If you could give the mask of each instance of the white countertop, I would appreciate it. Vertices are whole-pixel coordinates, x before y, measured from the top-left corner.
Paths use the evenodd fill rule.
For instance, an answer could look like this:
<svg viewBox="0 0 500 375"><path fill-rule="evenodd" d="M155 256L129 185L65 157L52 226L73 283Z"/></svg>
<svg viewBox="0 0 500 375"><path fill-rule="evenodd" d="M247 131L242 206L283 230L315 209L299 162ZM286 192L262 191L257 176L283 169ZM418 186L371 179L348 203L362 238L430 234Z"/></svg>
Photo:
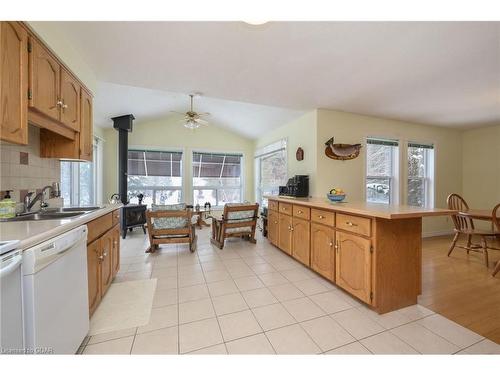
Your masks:
<svg viewBox="0 0 500 375"><path fill-rule="evenodd" d="M25 249L50 239L70 230L86 223L115 210L122 207L122 203L114 205L103 205L101 209L95 210L83 215L68 218L53 220L27 221L0 222L0 241L17 240L21 240L19 248Z"/></svg>

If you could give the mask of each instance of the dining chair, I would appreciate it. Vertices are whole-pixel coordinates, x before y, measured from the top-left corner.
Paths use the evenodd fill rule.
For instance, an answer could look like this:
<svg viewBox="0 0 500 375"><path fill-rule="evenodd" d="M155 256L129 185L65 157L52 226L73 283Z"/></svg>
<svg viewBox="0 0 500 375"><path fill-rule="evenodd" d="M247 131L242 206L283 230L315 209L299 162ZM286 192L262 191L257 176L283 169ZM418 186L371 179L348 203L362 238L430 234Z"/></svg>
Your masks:
<svg viewBox="0 0 500 375"><path fill-rule="evenodd" d="M499 234L500 232L500 203L493 208L492 213L492 220L496 229ZM492 276L495 276L500 270L500 260L498 260L496 265L492 274ZM497 235L497 239L499 238Z"/></svg>
<svg viewBox="0 0 500 375"><path fill-rule="evenodd" d="M453 193L448 196L447 200L448 208L459 212L451 216L454 224L454 230L455 234L448 252L449 257L456 246L467 250L467 255L471 251L483 253L485 265L488 267L489 264L488 259L488 249L496 249L496 248L489 246L487 239L494 238L500 233L494 230L488 230L476 229L473 220L469 217L459 213L469 211L469 207L465 200L460 195ZM461 246L457 245L457 242L461 233L467 237L467 242L466 246ZM472 243L473 236L479 236L481 239L481 244L477 245Z"/></svg>

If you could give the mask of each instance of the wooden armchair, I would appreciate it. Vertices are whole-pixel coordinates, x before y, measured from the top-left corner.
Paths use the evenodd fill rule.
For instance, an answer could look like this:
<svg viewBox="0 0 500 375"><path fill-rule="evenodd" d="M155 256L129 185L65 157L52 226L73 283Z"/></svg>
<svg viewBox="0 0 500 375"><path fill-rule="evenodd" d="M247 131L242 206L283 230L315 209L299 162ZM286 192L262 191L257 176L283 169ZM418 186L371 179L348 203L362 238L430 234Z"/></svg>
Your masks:
<svg viewBox="0 0 500 375"><path fill-rule="evenodd" d="M152 209L146 211L147 229L151 246L145 251L149 253L155 252L158 249L160 244L179 243L188 243L190 251L194 252L196 248L196 240L195 227L192 223L192 211L186 208L186 204L179 204L175 205L152 205Z"/></svg>
<svg viewBox="0 0 500 375"><path fill-rule="evenodd" d="M224 208L223 217L219 219L212 217L212 235L211 242L221 249L222 249L226 238L231 237L239 237L247 239L252 243L256 243L255 237L255 233L257 222L259 204L234 203L236 204L226 204Z"/></svg>
<svg viewBox="0 0 500 375"><path fill-rule="evenodd" d="M459 213L451 216L454 224L454 230L455 234L450 247L448 254L449 257L456 246L467 250L467 253L474 251L482 253L484 257L485 264L488 268L489 263L488 260L488 249L493 249L498 250L498 249L489 245L487 239L493 239L499 234L496 231L476 229L473 220L469 217ZM459 194L450 194L447 199L448 208L454 210L461 212L465 212L470 209L464 199ZM467 236L467 242L466 246L460 246L456 245L460 234ZM480 245L473 244L472 241L473 236L480 237L481 241Z"/></svg>

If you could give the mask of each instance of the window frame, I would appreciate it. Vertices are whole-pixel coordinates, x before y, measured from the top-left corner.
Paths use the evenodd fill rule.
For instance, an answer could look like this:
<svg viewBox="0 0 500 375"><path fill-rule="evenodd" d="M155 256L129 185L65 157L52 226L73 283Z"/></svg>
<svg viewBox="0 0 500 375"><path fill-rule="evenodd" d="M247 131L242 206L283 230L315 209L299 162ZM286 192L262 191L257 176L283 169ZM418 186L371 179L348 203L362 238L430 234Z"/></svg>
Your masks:
<svg viewBox="0 0 500 375"><path fill-rule="evenodd" d="M289 168L288 155L288 138L284 138L269 144L257 150L256 151L254 157L254 165L255 171L254 175L255 181L254 183L255 187L255 198L259 205L263 206L267 206L264 201L263 194L263 190L266 188L274 188L274 186L264 186L262 183L262 169L261 167L262 159L272 156L272 155L280 152L284 152L285 158L285 170L286 176L284 180L288 180L289 173L288 166ZM286 185L286 181L282 182ZM279 185L275 188L279 189ZM276 191L276 195L280 192Z"/></svg>
<svg viewBox="0 0 500 375"><path fill-rule="evenodd" d="M389 205L399 204L401 197L401 170L402 164L400 160L401 156L401 140L388 136L369 136L365 138L365 144L364 181L364 198L365 202L370 203L388 204ZM391 146L391 176L383 175L376 176L372 175L368 175L368 145L369 140L374 140L392 142L397 143L397 146ZM382 202L373 202L368 200L367 185L369 179L389 179L389 189L390 191L388 203Z"/></svg>
<svg viewBox="0 0 500 375"><path fill-rule="evenodd" d="M184 148L170 147L142 146L141 145L129 145L127 152L127 163L128 161L128 152L131 151L170 152L181 153L180 170L180 175L181 185L172 186L158 185L147 185L140 187L144 190L152 190L152 204L160 204L156 202L156 192L165 190L170 191L180 191L180 202L184 202L185 192L185 182L184 178L185 174L185 156L186 154ZM129 184L127 180L127 197L129 193ZM134 176L140 176L138 175L131 175Z"/></svg>
<svg viewBox="0 0 500 375"><path fill-rule="evenodd" d="M406 175L405 184L405 203L408 204L409 200L409 180L420 180L424 182L424 204L423 208L435 208L435 180L436 158L436 142L418 141L407 140L405 143L406 147L404 158L405 156ZM409 147L415 147L409 145L417 145L424 146L425 151L424 153L425 177L415 176L410 176L409 173L408 163ZM432 150L432 154L428 151Z"/></svg>
<svg viewBox="0 0 500 375"><path fill-rule="evenodd" d="M69 205L64 200L62 204L66 207L75 207L84 206L80 200L81 196L80 187L80 167L84 164L90 164L92 169L91 176L92 174L92 181L89 186L91 191L90 194L92 198L89 206L101 204L100 198L102 200L102 190L99 189L102 187L102 149L99 148L98 144L104 141L100 138L94 135L92 144L93 152L93 158L91 162L83 160L79 161L72 159L60 159L60 175L59 179L62 187L62 171L63 167L62 163L69 163L70 169L70 193L69 191L70 198Z"/></svg>
<svg viewBox="0 0 500 375"><path fill-rule="evenodd" d="M245 201L245 195L244 197L245 187L245 153L242 151L223 150L219 150L201 149L194 148L190 150L190 159L189 176L188 176L190 183L190 199L192 204L194 204L194 190L215 190L216 205L211 207L214 209L219 209L224 207L224 205L219 205L219 197L218 190L222 190L221 186L216 186L212 185L202 186L194 185L194 179L195 177L193 172L194 166L194 153L208 154L212 154L237 155L241 157L240 161L241 165L240 170L240 184L239 189L236 187L229 187L225 189L238 189L240 192L240 201Z"/></svg>

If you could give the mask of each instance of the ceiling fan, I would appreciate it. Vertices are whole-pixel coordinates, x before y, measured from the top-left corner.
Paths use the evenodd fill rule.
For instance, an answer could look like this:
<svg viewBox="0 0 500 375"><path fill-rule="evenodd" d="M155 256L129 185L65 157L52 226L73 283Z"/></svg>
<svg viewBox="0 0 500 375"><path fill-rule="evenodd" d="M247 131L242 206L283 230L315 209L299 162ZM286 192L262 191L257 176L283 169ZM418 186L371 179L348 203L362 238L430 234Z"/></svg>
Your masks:
<svg viewBox="0 0 500 375"><path fill-rule="evenodd" d="M209 123L205 120L200 117L202 117L211 115L207 112L201 113L195 112L193 109L193 100L194 96L201 96L197 93L189 94L190 100L190 110L184 113L179 112L175 111L171 111L171 112L180 114L184 115L184 119L182 122L185 127L193 130L198 128L203 125L207 126Z"/></svg>

